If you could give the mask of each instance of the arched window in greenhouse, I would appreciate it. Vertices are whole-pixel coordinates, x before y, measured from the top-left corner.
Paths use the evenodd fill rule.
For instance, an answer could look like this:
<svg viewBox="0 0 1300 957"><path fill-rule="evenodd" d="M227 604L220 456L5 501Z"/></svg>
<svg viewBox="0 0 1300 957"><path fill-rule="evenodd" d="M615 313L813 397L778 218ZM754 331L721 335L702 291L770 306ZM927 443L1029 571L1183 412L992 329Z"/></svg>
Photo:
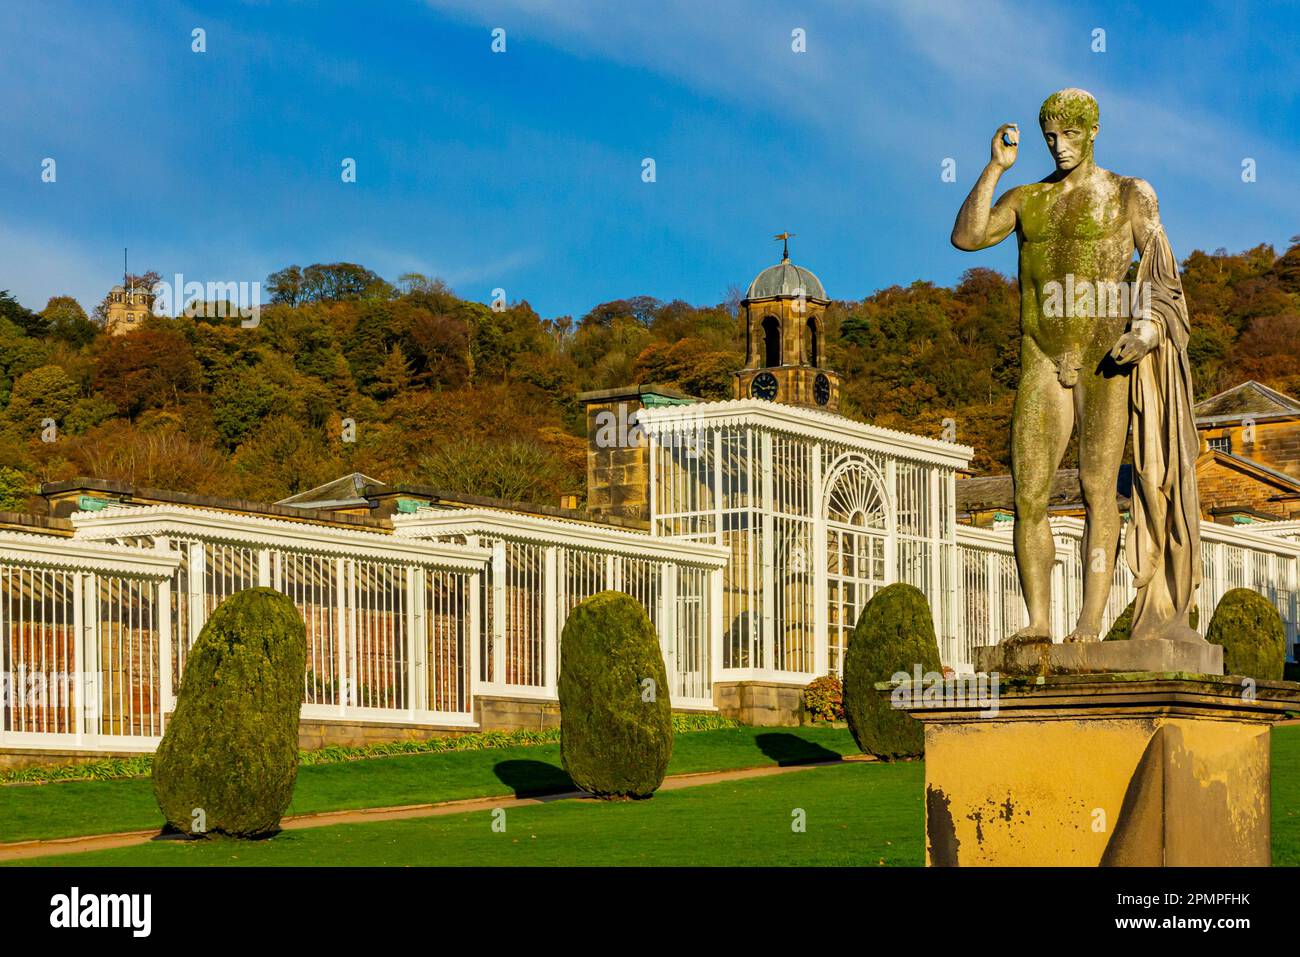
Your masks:
<svg viewBox="0 0 1300 957"><path fill-rule="evenodd" d="M834 466L827 482L826 503L828 634L828 666L833 673L840 673L848 638L868 600L888 581L887 548L891 524L883 480L866 459L858 456L847 456Z"/></svg>

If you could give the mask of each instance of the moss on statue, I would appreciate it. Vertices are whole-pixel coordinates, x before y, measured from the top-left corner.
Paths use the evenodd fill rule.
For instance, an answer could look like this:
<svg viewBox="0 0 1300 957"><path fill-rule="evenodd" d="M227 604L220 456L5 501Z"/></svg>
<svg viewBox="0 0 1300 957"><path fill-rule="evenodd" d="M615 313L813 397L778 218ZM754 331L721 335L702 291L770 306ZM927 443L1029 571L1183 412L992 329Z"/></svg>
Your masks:
<svg viewBox="0 0 1300 957"><path fill-rule="evenodd" d="M1224 674L1250 677L1260 680L1281 680L1284 674L1285 660L1285 628L1278 610L1269 600L1251 589L1238 588L1227 591L1214 611L1206 636L1210 642L1224 646Z"/></svg>
<svg viewBox="0 0 1300 957"><path fill-rule="evenodd" d="M238 837L258 837L275 831L292 798L298 766L298 728L305 662L305 627L291 599L267 587L235 593L216 608L189 652L176 706L157 752L152 771L155 796L170 829L189 834L217 833Z"/></svg>
<svg viewBox="0 0 1300 957"><path fill-rule="evenodd" d="M843 691L845 717L856 743L863 752L887 760L918 756L924 753L923 725L905 712L893 709L887 696L875 690L875 683L888 681L898 672L912 674L917 664L923 672L941 672L942 668L930 610L924 595L910 584L898 583L884 588L869 601L850 637L844 660Z"/></svg>
<svg viewBox="0 0 1300 957"><path fill-rule="evenodd" d="M667 675L656 631L640 604L626 594L606 590L583 601L573 608L563 630L558 691L561 713L561 750L564 769L581 789L602 798L649 798L663 781L672 752L673 727Z"/></svg>

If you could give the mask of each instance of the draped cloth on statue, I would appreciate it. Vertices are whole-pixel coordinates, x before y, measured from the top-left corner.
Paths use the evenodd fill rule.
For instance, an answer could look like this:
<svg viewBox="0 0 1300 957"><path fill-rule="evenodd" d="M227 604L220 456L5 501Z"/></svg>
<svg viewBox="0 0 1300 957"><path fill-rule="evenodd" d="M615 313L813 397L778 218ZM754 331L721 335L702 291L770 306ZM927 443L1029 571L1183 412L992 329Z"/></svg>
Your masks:
<svg viewBox="0 0 1300 957"><path fill-rule="evenodd" d="M1153 323L1157 343L1130 374L1130 419L1134 458L1134 477L1131 504L1132 521L1126 543L1127 557L1137 588L1131 634L1132 639L1198 640L1187 619L1201 581L1200 514L1195 465L1200 446L1192 407L1193 387L1187 351L1190 324L1176 261L1163 227L1152 228L1141 254L1136 286L1144 308L1132 325L1136 331L1143 323Z"/></svg>

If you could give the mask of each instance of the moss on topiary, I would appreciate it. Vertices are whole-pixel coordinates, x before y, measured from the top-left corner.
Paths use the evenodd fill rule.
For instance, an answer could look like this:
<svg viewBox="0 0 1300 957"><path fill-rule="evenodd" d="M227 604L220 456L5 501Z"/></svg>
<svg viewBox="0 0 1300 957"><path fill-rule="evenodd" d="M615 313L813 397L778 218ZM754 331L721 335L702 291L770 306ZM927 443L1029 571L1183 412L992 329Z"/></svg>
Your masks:
<svg viewBox="0 0 1300 957"><path fill-rule="evenodd" d="M1223 596L1215 610L1206 635L1208 641L1223 646L1225 673L1263 680L1279 680L1283 678L1285 662L1285 628L1278 610L1263 596L1249 589L1237 588L1229 591Z"/></svg>
<svg viewBox="0 0 1300 957"><path fill-rule="evenodd" d="M868 602L850 638L844 660L843 688L844 710L849 728L859 748L864 752L885 760L918 756L924 753L924 737L921 723L904 712L893 709L889 697L874 690L875 683L889 681L898 671L913 675L915 665L919 664L923 673L940 673L942 669L930 610L924 594L910 584L898 583L883 588Z"/></svg>
<svg viewBox="0 0 1300 957"><path fill-rule="evenodd" d="M564 768L578 786L593 795L608 798L643 798L651 796L662 782L672 753L673 729L667 677L657 635L642 606L626 594L606 590L583 601L572 610L563 630L558 693L561 711L561 749Z"/></svg>
<svg viewBox="0 0 1300 957"><path fill-rule="evenodd" d="M1124 609L1111 625L1103 640L1107 641L1128 640L1131 636L1132 618L1135 606L1135 598Z"/></svg>
<svg viewBox="0 0 1300 957"><path fill-rule="evenodd" d="M1136 598L1130 602L1116 619L1105 636L1103 641L1129 640L1131 636L1132 621ZM1194 606L1190 611L1188 618L1190 627L1194 629L1198 628L1199 616L1198 608Z"/></svg>
<svg viewBox="0 0 1300 957"><path fill-rule="evenodd" d="M305 661L305 627L291 599L267 587L235 593L216 608L189 653L176 706L154 760L152 775L156 799L170 828L185 833L217 833L238 837L256 837L276 831L292 797L298 766L298 727Z"/></svg>

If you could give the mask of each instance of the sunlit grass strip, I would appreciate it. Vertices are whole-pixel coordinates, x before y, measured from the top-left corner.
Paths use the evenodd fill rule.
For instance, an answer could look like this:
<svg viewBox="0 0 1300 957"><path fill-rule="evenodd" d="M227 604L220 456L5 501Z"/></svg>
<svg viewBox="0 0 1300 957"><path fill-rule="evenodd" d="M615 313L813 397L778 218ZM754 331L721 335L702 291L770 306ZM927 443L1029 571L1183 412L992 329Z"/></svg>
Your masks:
<svg viewBox="0 0 1300 957"><path fill-rule="evenodd" d="M333 764L363 759L411 754L483 750L551 744L560 742L559 728L545 730L495 731L359 746L340 746L300 752L300 766ZM153 759L151 754L127 758L108 758L88 763L34 767L0 771L0 784L38 784L58 781L126 779L150 775ZM673 714L674 733L686 733L741 727L739 721L712 714Z"/></svg>

